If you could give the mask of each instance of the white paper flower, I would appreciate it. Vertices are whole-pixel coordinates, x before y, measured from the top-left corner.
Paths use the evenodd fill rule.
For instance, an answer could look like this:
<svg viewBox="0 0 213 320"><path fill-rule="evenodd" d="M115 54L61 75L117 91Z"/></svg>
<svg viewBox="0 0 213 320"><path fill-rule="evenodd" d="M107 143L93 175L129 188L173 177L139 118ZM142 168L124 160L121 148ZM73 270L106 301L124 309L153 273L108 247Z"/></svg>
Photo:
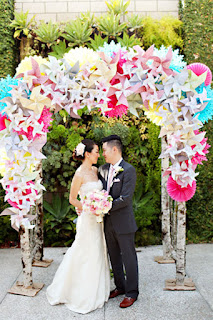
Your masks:
<svg viewBox="0 0 213 320"><path fill-rule="evenodd" d="M77 62L79 61L79 63L80 67L86 63L95 63L95 62L100 60L100 58L97 52L96 52L91 49L84 47L85 48L80 47L80 48L71 49L70 51L64 54L63 58L72 66Z"/></svg>
<svg viewBox="0 0 213 320"><path fill-rule="evenodd" d="M76 156L80 156L78 155L83 156L85 148L85 145L83 143L79 143L76 148L75 151L76 149Z"/></svg>

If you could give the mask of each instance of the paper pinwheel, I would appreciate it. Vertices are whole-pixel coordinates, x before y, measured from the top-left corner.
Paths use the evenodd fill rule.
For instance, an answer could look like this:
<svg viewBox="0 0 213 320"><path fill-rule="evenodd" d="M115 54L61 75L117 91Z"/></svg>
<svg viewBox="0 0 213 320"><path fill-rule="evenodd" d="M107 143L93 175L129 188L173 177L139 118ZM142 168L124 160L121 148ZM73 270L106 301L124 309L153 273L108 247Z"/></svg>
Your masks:
<svg viewBox="0 0 213 320"><path fill-rule="evenodd" d="M32 110L37 114L41 114L44 108L44 106L51 107L51 100L40 93L41 91L41 86L36 86L38 87L33 88L29 99L27 99L21 96L19 96L19 99L22 105L22 107L27 109Z"/></svg>

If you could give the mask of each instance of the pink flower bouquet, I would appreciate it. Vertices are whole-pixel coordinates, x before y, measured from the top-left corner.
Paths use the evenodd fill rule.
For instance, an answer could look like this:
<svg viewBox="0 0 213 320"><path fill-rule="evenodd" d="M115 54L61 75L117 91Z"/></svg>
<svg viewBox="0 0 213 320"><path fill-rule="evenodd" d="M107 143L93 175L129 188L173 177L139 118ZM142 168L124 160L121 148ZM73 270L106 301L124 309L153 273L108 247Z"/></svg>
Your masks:
<svg viewBox="0 0 213 320"><path fill-rule="evenodd" d="M103 222L103 216L108 213L112 206L112 204L113 198L109 195L107 191L103 190L95 190L91 192L90 192L86 195L85 196L82 202L83 208L83 212L96 215L97 222Z"/></svg>

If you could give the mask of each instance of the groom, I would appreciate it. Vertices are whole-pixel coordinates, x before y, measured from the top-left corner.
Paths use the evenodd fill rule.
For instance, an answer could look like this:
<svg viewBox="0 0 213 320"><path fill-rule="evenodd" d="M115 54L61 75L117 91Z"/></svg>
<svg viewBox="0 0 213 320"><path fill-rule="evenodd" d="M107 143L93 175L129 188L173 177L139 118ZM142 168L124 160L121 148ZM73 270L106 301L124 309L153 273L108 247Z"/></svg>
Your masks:
<svg viewBox="0 0 213 320"><path fill-rule="evenodd" d="M134 238L137 228L133 213L132 202L132 197L134 192L136 180L136 175L135 168L131 165L123 160L122 155L122 143L120 137L116 135L111 135L103 139L103 155L107 163L99 168L99 177L103 184L103 188L108 191L113 198L113 203L109 215L105 215L105 219L104 228L107 246L114 275L114 280L116 288L110 292L110 298L125 294L125 297L120 304L121 309L131 306L137 299L138 295L138 265L134 242ZM124 268L125 268L126 277L124 273Z"/></svg>

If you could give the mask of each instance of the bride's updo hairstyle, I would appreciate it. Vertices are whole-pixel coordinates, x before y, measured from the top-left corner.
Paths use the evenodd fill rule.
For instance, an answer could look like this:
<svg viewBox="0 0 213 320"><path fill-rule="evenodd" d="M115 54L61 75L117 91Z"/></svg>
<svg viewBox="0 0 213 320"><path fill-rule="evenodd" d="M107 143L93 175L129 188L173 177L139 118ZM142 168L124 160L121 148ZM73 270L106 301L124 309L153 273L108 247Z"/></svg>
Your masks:
<svg viewBox="0 0 213 320"><path fill-rule="evenodd" d="M95 145L98 145L93 140L89 139L84 139L77 145L73 153L73 159L76 160L84 160L85 158L85 153L86 151L90 153L91 153Z"/></svg>

